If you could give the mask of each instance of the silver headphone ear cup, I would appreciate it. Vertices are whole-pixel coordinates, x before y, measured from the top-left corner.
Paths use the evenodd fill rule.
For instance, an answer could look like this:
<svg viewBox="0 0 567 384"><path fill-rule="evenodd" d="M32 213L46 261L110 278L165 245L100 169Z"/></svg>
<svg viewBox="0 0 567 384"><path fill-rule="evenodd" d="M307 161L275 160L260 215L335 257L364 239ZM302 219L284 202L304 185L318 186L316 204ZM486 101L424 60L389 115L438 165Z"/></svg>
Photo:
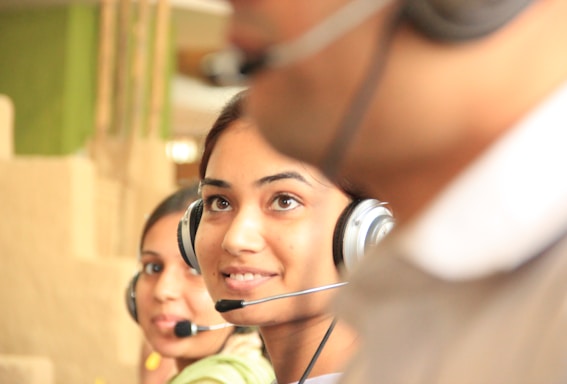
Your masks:
<svg viewBox="0 0 567 384"><path fill-rule="evenodd" d="M125 299L128 312L134 321L138 322L137 312L136 299L136 286L138 279L140 275L140 272L137 272L130 281L127 287L126 292Z"/></svg>
<svg viewBox="0 0 567 384"><path fill-rule="evenodd" d="M390 232L393 227L395 222L391 211L386 208L385 204L375 199L367 199L359 201L345 220L342 241L342 248L343 262L346 269L351 270L361 260L371 247L375 246Z"/></svg>
<svg viewBox="0 0 567 384"><path fill-rule="evenodd" d="M178 225L177 236L180 252L185 262L199 273L201 272L195 252L194 245L195 237L202 214L202 200L199 199L190 204Z"/></svg>

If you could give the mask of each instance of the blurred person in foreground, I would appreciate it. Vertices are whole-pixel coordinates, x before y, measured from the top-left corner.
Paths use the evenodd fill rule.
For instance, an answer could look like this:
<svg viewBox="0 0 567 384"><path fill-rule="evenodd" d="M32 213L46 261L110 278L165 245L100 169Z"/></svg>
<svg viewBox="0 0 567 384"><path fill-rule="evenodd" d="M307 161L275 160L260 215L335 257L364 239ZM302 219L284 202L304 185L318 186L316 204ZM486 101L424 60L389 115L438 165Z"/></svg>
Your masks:
<svg viewBox="0 0 567 384"><path fill-rule="evenodd" d="M567 0L528 1L477 1L473 0L423 1L333 0L230 0L233 10L227 32L228 40L241 52L239 72L249 76L250 93L247 111L271 144L281 152L320 167L329 178L347 177L367 194L389 201L397 218L397 228L351 273L349 286L339 293L334 308L360 332L363 343L341 383L555 383L567 381L567 179L564 175L567 162Z"/></svg>

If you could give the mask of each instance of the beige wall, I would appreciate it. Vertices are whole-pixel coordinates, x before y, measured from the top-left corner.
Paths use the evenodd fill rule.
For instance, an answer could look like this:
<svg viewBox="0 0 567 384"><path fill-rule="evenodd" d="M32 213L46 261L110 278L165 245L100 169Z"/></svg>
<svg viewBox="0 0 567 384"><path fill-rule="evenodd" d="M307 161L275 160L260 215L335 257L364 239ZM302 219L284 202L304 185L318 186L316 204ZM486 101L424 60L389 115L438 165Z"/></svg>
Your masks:
<svg viewBox="0 0 567 384"><path fill-rule="evenodd" d="M136 267L135 254L137 239L144 218L158 201L173 189L173 172L166 161L153 159L146 154L145 160L153 165L141 164L146 171L132 177L126 188L99 175L95 166L89 159L78 157L14 157L5 145L0 147L0 337L0 382L14 384L24 383L61 384L123 384L136 383L136 366L141 338L138 328L128 316L124 303L124 290ZM5 112L11 110L0 97L0 143L12 139ZM156 144L145 145L141 152L156 149Z"/></svg>

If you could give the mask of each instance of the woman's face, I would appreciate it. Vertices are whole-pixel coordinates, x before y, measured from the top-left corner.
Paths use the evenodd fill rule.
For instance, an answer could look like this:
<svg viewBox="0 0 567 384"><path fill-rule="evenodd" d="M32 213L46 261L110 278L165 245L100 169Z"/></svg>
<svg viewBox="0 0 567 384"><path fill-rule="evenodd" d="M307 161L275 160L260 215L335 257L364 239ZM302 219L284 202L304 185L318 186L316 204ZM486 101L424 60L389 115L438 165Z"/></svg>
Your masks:
<svg viewBox="0 0 567 384"><path fill-rule="evenodd" d="M341 281L334 265L332 251L332 238L336 222L349 201L348 197L314 168L280 154L267 144L254 125L246 121L236 120L221 134L212 152L202 184L204 208L196 237L196 251L205 281L213 299L242 299L249 300L316 287ZM233 323L265 326L314 316L328 311L327 306L332 290L250 306L225 313L224 318Z"/></svg>
<svg viewBox="0 0 567 384"><path fill-rule="evenodd" d="M141 254L142 272L136 285L136 299L139 323L147 339L154 349L164 356L192 360L207 356L219 350L232 328L198 333L195 337L179 338L174 335L174 327L177 322L187 320L199 325L210 325L225 323L224 319L218 314L204 284L203 278L187 266L180 255L176 236L178 223L183 213L179 212L164 216L151 227L143 241Z"/></svg>

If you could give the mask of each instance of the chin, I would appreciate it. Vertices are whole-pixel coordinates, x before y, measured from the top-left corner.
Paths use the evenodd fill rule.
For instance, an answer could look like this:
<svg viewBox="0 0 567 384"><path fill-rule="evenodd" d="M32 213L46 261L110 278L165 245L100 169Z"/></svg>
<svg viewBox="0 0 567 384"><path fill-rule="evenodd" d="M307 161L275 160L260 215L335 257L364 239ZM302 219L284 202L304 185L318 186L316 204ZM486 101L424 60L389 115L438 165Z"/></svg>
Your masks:
<svg viewBox="0 0 567 384"><path fill-rule="evenodd" d="M155 345L154 347L154 351L158 353L163 357L168 358L175 358L179 357L181 353L177 350L171 346L167 345L160 345L162 346Z"/></svg>
<svg viewBox="0 0 567 384"><path fill-rule="evenodd" d="M262 311L258 312L257 308L253 308L243 308L223 313L223 316L226 321L233 324L237 326L261 326L266 320L267 315L269 315L270 311Z"/></svg>

